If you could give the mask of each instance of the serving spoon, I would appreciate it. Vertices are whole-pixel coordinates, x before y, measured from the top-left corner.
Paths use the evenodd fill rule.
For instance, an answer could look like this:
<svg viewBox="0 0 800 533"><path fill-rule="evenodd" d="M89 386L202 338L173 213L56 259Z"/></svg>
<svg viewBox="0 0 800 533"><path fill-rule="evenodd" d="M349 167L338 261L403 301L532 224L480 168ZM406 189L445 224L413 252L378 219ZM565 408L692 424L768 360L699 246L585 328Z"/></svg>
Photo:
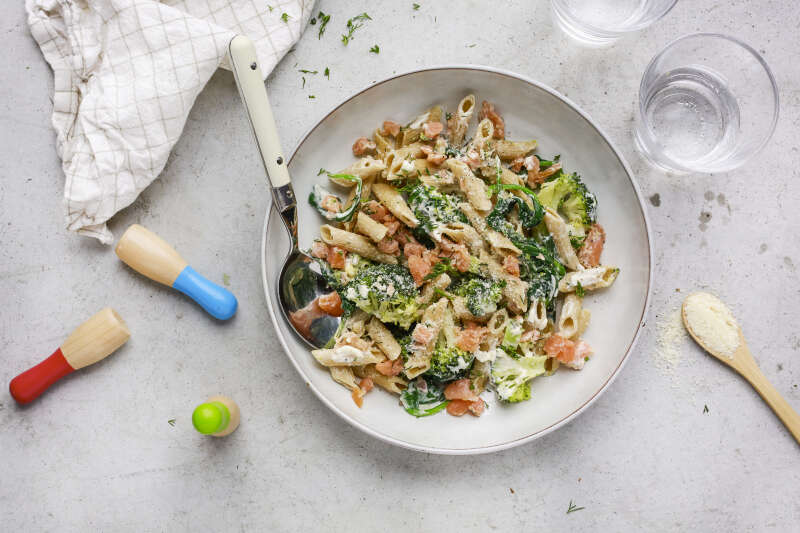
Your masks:
<svg viewBox="0 0 800 533"><path fill-rule="evenodd" d="M277 210L289 235L291 248L285 259L278 279L277 292L278 300L282 313L297 334L314 348L323 347L333 336L338 328L340 319L326 314L317 306L317 298L333 291L322 275L317 262L299 249L297 235L297 204L286 162L282 151L276 125L253 43L248 37L238 35L229 42L229 54L233 73L265 168L273 199L272 207Z"/></svg>
<svg viewBox="0 0 800 533"><path fill-rule="evenodd" d="M688 316L687 303L693 295L689 295L684 301L681 312L683 322L690 335L705 351L732 368L748 381L783 423L796 440L800 444L800 416L786 401L764 375L758 366L746 343L741 327L737 326L738 346L730 356L709 346L695 330Z"/></svg>

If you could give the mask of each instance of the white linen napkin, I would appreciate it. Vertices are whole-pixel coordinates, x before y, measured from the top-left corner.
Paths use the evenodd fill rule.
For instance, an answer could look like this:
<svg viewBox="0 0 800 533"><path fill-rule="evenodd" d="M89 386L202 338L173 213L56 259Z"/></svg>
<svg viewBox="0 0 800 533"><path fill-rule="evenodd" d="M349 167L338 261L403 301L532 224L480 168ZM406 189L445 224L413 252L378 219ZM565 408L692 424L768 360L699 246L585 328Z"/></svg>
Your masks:
<svg viewBox="0 0 800 533"><path fill-rule="evenodd" d="M255 42L262 72L266 77L299 38L313 10L315 0L69 0L25 0L30 30L54 72L53 125L57 133L57 148L66 177L64 192L67 228L110 245L114 238L105 223L117 212L127 206L162 172L169 154L180 135L196 97L219 66L227 67L227 44L235 34L245 34Z"/></svg>

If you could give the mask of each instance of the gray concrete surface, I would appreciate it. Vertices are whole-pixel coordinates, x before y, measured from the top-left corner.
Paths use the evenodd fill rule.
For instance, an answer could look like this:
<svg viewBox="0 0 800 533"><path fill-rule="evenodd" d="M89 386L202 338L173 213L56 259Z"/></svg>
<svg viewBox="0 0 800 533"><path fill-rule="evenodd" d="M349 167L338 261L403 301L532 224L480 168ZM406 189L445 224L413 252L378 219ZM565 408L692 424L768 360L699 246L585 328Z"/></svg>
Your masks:
<svg viewBox="0 0 800 533"><path fill-rule="evenodd" d="M31 407L18 408L7 393L0 394L0 525L3 531L445 531L596 530L795 531L800 521L800 448L747 384L680 336L670 352L663 325L686 292L704 286L722 296L733 308L767 377L800 410L799 212L800 68L797 61L800 8L795 2L683 0L662 22L603 51L575 47L550 23L548 2L437 2L421 0L419 12L408 2L327 2L320 6L334 16L324 39L309 31L267 82L287 149L333 105L363 86L397 72L438 63L490 64L527 74L569 95L603 126L631 163L646 196L655 238L656 281L650 316L637 350L612 388L586 413L570 425L531 444L490 456L440 457L393 448L344 425L309 392L279 348L264 303L259 271L259 241L268 194L231 74L220 70L199 98L163 175L110 225L117 234L136 221L158 231L213 280L228 280L241 305L233 322L218 325L188 301L126 269L109 248L65 232L61 201L63 178L49 122L52 77L26 27L21 1L0 5L0 72L0 379L2 383L55 348L71 328L106 304L115 306L134 331L132 341L112 357L63 381ZM654 53L674 37L694 30L734 33L760 50L773 69L781 90L781 119L773 139L759 159L727 175L674 177L650 169L633 148L631 132L640 73ZM242 427L226 440L203 438L191 429L193 404L218 391L235 396L243 411ZM373 18L345 49L337 39L347 18L366 10ZM331 79L310 75L303 90L299 68L323 69L328 65ZM586 509L566 514L570 500ZM377 42L380 56L367 52Z"/></svg>

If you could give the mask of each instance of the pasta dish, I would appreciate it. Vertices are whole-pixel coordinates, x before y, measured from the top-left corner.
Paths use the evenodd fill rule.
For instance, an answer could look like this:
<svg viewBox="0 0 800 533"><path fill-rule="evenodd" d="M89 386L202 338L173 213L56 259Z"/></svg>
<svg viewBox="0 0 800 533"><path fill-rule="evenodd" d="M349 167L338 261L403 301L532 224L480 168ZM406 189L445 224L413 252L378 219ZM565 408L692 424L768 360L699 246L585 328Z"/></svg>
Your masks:
<svg viewBox="0 0 800 533"><path fill-rule="evenodd" d="M484 101L477 110L475 95L467 95L450 114L437 104L403 126L388 119L368 137L359 137L351 147L357 162L336 173L320 170L330 184L342 190L338 196L317 183L308 200L326 221L309 251L334 291L291 315L294 325L307 327L320 312L342 318L338 330L325 348L311 351L317 362L327 368L334 380L350 390L354 402L361 408L366 394L376 385L399 396L401 407L414 416L428 416L444 410L451 415L481 415L488 405L480 395L491 390L502 404L530 400L532 379L554 373L561 366L580 371L594 353L583 337L591 316L582 304L585 293L611 286L620 270L600 263L606 233L596 220L597 200L577 174L564 171L559 156L546 159L536 154L536 140L506 140L504 120L492 104ZM475 113L477 127L469 130Z"/></svg>

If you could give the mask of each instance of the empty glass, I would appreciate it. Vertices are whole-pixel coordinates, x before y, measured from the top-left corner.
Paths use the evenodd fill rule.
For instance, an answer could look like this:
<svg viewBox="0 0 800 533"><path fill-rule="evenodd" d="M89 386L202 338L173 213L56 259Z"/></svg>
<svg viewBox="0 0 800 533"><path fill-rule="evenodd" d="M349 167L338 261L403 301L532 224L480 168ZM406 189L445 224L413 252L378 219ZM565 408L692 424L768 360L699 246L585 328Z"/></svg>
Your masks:
<svg viewBox="0 0 800 533"><path fill-rule="evenodd" d="M583 44L594 46L603 46L611 44L626 34L643 29L663 17L675 4L678 0L551 0L553 18L563 31Z"/></svg>
<svg viewBox="0 0 800 533"><path fill-rule="evenodd" d="M765 145L773 134L778 119L779 105L778 90L769 67L755 50L735 38L717 34L699 33L681 37L669 44L651 60L641 80L639 96L639 113L635 132L638 148L656 165L669 171L714 173L732 170L742 165Z"/></svg>

